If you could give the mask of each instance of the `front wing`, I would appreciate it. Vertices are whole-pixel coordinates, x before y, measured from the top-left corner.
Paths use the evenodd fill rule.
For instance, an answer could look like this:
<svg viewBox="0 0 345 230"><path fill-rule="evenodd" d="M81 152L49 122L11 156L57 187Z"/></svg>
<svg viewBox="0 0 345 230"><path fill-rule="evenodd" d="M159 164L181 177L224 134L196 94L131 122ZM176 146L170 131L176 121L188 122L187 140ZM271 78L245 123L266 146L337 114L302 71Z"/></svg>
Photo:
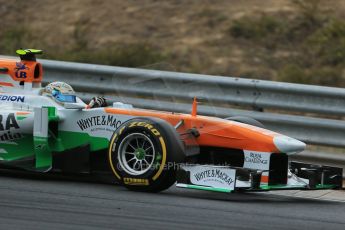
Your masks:
<svg viewBox="0 0 345 230"><path fill-rule="evenodd" d="M226 166L204 165L185 165L180 167L177 173L177 187L210 191L222 192L251 191L285 190L290 190L294 189L303 190L330 189L342 189L342 179L343 169L334 167L308 164L297 162L290 162L287 176L288 177L280 181L284 181L287 183L266 183L261 181L261 176L264 171L242 168Z"/></svg>

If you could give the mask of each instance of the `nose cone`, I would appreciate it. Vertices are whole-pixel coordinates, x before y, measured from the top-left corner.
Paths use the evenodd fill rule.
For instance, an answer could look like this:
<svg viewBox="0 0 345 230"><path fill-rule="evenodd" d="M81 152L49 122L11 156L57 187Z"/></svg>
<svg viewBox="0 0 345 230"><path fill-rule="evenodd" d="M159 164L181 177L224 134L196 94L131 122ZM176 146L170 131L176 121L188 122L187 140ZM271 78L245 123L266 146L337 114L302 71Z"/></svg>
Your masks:
<svg viewBox="0 0 345 230"><path fill-rule="evenodd" d="M278 150L289 155L291 155L302 151L305 150L306 146L306 144L296 139L285 136L277 136L273 138L273 141Z"/></svg>

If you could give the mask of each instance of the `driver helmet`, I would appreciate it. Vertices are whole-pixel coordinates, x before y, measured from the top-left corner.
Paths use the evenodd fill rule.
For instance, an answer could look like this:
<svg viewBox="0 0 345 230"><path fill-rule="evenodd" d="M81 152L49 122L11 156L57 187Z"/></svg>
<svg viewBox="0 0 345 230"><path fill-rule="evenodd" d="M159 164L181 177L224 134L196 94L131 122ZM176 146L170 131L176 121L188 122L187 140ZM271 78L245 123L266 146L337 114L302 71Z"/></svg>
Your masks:
<svg viewBox="0 0 345 230"><path fill-rule="evenodd" d="M77 102L75 92L72 87L68 84L63 82L52 82L46 86L44 92L53 97L57 102L62 103L66 103L64 102L71 103L75 103Z"/></svg>

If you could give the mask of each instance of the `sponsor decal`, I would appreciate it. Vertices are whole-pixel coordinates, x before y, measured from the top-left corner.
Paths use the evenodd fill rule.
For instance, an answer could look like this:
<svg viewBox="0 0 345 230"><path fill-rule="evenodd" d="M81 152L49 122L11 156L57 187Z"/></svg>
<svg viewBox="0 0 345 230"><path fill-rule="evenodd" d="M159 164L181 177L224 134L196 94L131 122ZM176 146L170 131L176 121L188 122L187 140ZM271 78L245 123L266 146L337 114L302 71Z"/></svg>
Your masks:
<svg viewBox="0 0 345 230"><path fill-rule="evenodd" d="M0 142L7 142L17 140L23 138L23 135L19 133L11 133L10 131L6 132L8 133L0 134Z"/></svg>
<svg viewBox="0 0 345 230"><path fill-rule="evenodd" d="M267 152L260 152L254 151L244 150L244 163L243 167L246 168L254 169L267 170L269 169L269 162L271 153Z"/></svg>
<svg viewBox="0 0 345 230"><path fill-rule="evenodd" d="M124 178L124 183L130 185L149 185L149 181L148 179L134 178Z"/></svg>
<svg viewBox="0 0 345 230"><path fill-rule="evenodd" d="M8 117L4 117L4 116L0 114L0 131L4 131L9 130L12 128L17 129L19 129L19 126L15 118L15 117L14 113L10 113L6 116Z"/></svg>
<svg viewBox="0 0 345 230"><path fill-rule="evenodd" d="M22 78L23 79L27 78L27 72L24 71L29 70L29 68L24 64L20 62L16 62L15 72L15 76L18 78Z"/></svg>
<svg viewBox="0 0 345 230"><path fill-rule="evenodd" d="M263 157L261 153L248 152L250 153L246 155L244 160L245 160L246 163L257 164L262 164L267 165L268 161L269 160L264 157Z"/></svg>
<svg viewBox="0 0 345 230"><path fill-rule="evenodd" d="M123 123L121 121L116 119L114 116L110 115L106 115L100 116L101 115L97 116L93 116L85 119L81 119L77 121L77 123L80 129L83 131L87 129L91 129L91 131L103 130L107 130L103 127L102 129L102 126L110 127L116 129ZM114 131L113 129L111 130L106 129L108 130L106 131Z"/></svg>
<svg viewBox="0 0 345 230"><path fill-rule="evenodd" d="M25 96L7 95L0 95L0 101L18 102L24 102L25 100Z"/></svg>
<svg viewBox="0 0 345 230"><path fill-rule="evenodd" d="M261 170L269 170L270 164L270 159L271 153L269 152L260 152L254 151L244 150L244 163L243 167L245 168ZM262 173L261 182L263 183L267 183L268 181L269 172L267 171L266 171Z"/></svg>
<svg viewBox="0 0 345 230"><path fill-rule="evenodd" d="M230 186L234 181L228 174L224 172L219 169L210 169L200 172L197 173L193 175L197 181L204 180L215 180L222 183L222 182Z"/></svg>
<svg viewBox="0 0 345 230"><path fill-rule="evenodd" d="M4 132L1 134L0 135L0 142L10 142L14 140L20 139L24 136L22 134L18 133L13 133L12 131L20 128L15 117L15 114L13 113L9 113L6 118L5 116L0 114L0 132Z"/></svg>
<svg viewBox="0 0 345 230"><path fill-rule="evenodd" d="M186 170L190 171L190 179L193 184L198 185L206 186L216 188L224 188L228 189L233 190L235 186L235 179L236 171L237 170L223 167L200 166L199 166L191 166Z"/></svg>
<svg viewBox="0 0 345 230"><path fill-rule="evenodd" d="M155 128L154 127L154 126L145 122L133 122L128 126L131 127L145 127L149 129L155 136L160 136L160 132Z"/></svg>

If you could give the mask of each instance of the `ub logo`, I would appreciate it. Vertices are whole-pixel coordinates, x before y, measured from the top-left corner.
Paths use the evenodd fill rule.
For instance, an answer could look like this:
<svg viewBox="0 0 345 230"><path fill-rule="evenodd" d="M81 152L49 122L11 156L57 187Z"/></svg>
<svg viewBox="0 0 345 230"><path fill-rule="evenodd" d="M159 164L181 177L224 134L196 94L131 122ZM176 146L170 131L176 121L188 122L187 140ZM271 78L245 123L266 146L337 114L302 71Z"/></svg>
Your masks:
<svg viewBox="0 0 345 230"><path fill-rule="evenodd" d="M15 72L15 76L18 78L23 78L23 79L27 78L27 73L28 72L24 71L30 69L24 64L20 62L18 62L16 63Z"/></svg>

